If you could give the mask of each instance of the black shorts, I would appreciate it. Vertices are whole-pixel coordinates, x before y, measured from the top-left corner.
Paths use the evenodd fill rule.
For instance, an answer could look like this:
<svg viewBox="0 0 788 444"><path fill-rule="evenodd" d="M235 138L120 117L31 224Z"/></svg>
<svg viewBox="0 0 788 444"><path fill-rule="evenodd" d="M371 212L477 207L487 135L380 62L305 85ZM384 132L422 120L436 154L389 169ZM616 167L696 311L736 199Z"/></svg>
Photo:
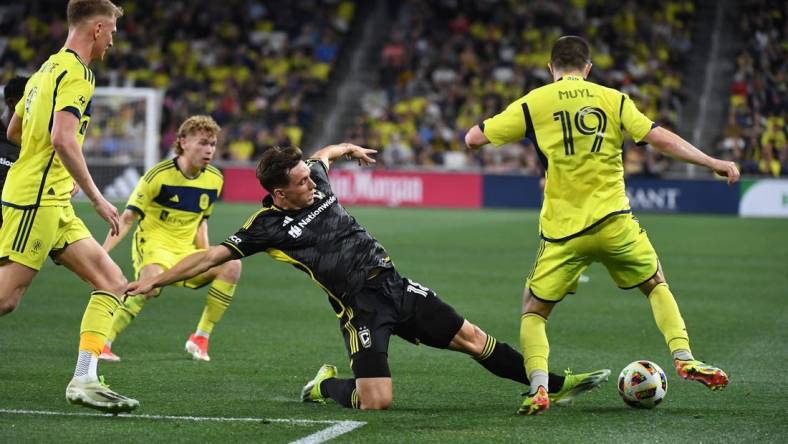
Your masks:
<svg viewBox="0 0 788 444"><path fill-rule="evenodd" d="M399 275L394 268L382 272L374 278L367 281L364 287L349 303L354 315L349 321L340 321L340 326L351 361L351 367L356 378L379 377L390 377L390 372L387 362L389 339L392 333L408 341L417 344L421 343L437 348L447 348L465 320L450 306L444 302L430 289Z"/></svg>

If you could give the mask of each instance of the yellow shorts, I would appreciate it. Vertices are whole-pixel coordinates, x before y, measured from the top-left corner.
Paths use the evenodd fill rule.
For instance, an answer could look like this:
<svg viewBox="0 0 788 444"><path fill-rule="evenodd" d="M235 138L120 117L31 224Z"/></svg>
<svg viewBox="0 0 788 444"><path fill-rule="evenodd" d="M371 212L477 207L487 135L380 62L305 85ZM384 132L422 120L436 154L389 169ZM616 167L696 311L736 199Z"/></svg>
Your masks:
<svg viewBox="0 0 788 444"><path fill-rule="evenodd" d="M85 238L92 237L84 222L75 215L73 208L70 204L65 206L48 206L25 209L19 209L6 206L2 206L3 225L0 229L0 258L6 258L34 269L40 271L48 255L56 254L71 244Z"/></svg>
<svg viewBox="0 0 788 444"><path fill-rule="evenodd" d="M159 265L165 270L171 268L188 255L201 251L206 251L190 245L185 248L180 248L176 249L169 245L154 241L144 237L138 229L134 235L132 249L132 259L136 278L138 279L141 271L145 266L152 265ZM199 275L187 280L177 282L171 285L195 289L207 285L212 280L203 275Z"/></svg>
<svg viewBox="0 0 788 444"><path fill-rule="evenodd" d="M580 236L561 242L551 242L541 241L534 266L526 282L526 286L537 299L553 302L560 301L566 294L575 292L581 275L592 262L600 262L605 265L611 277L620 288L627 289L636 287L653 277L658 269L658 257L645 232L640 226L636 218L631 213L614 216Z"/></svg>

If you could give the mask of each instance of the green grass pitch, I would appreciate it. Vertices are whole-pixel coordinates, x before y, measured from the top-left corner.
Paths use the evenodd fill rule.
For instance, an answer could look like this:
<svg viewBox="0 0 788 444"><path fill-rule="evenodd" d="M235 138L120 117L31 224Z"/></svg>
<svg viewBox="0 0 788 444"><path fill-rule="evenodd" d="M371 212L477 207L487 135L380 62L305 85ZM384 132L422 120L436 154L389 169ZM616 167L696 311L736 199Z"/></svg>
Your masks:
<svg viewBox="0 0 788 444"><path fill-rule="evenodd" d="M337 323L322 291L300 272L262 254L245 260L243 275L233 303L211 338L211 363L191 362L181 348L201 313L205 292L172 288L148 303L141 315L116 342L114 349L124 360L117 364L102 363L98 369L119 392L138 398L142 404L135 417L60 416L13 412L9 410L92 413L67 404L63 394L74 367L80 322L89 288L66 270L48 263L29 289L17 311L0 320L0 411L0 442L148 442L289 442L313 435L331 424L264 421L193 421L140 415L313 420L360 421L367 424L336 438L334 442L464 442L702 442L783 441L788 434L788 393L784 371L788 358L788 221L725 217L640 214L640 219L656 248L685 319L696 356L722 366L732 378L728 391L711 392L697 383L678 380L645 298L638 292L617 290L600 264L588 269L589 280L555 309L548 325L552 371L612 368L612 380L567 408L554 407L540 418L515 416L522 386L493 377L467 356L391 340L390 362L395 388L394 408L385 412L348 411L332 403L323 406L300 403L300 389L323 362L338 364L341 377L351 375ZM537 246L537 213L530 211L488 210L474 211L355 208L350 211L385 245L402 274L435 290L458 311L490 333L518 348L519 317L523 280L531 266ZM638 411L625 406L616 392L615 377L628 362L643 358L655 361L667 371L669 387L665 401L653 411ZM214 244L234 232L254 210L255 206L222 204L215 210L210 229ZM101 241L107 230L87 204L76 209ZM130 277L129 238L112 253Z"/></svg>

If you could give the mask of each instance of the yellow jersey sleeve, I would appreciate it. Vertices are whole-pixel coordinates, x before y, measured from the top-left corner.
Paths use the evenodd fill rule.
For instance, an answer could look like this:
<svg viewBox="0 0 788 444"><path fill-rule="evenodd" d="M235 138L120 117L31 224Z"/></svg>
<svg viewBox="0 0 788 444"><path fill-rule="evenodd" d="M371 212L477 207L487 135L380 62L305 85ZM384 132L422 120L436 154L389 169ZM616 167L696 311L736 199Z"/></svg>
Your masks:
<svg viewBox="0 0 788 444"><path fill-rule="evenodd" d="M649 131L653 128L654 124L651 120L638 110L634 102L630 99L628 95L624 94L622 98L621 121L624 128L630 135L634 141L638 143L642 141Z"/></svg>
<svg viewBox="0 0 788 444"><path fill-rule="evenodd" d="M512 103L500 113L492 117L485 120L480 126L482 131L485 135L494 145L499 146L523 139L526 131L524 113L522 107L525 97Z"/></svg>
<svg viewBox="0 0 788 444"><path fill-rule="evenodd" d="M126 208L137 212L141 218L144 218L151 202L154 197L155 187L147 180L146 177L141 178L129 198Z"/></svg>
<svg viewBox="0 0 788 444"><path fill-rule="evenodd" d="M70 69L60 84L55 99L55 105L54 110L59 111L68 111L75 115L78 119L81 119L92 96L93 92L93 86L91 82L86 79L82 72L73 72L77 69Z"/></svg>

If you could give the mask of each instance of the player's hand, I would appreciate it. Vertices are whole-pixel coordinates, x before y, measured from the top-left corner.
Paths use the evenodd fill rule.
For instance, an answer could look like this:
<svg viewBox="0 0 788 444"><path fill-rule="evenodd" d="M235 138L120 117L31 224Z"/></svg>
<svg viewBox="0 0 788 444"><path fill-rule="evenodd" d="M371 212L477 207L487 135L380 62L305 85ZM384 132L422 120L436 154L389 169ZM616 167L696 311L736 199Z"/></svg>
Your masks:
<svg viewBox="0 0 788 444"><path fill-rule="evenodd" d="M97 201L93 202L94 210L110 225L110 234L115 237L119 232L119 216L116 207L101 196Z"/></svg>
<svg viewBox="0 0 788 444"><path fill-rule="evenodd" d="M369 156L376 154L378 150L370 149L366 148L352 144L346 144L350 150L346 155L349 158L353 159L357 159L359 165L364 166L376 163L376 160Z"/></svg>
<svg viewBox="0 0 788 444"><path fill-rule="evenodd" d="M738 181L740 177L740 173L735 163L733 162L720 160L716 159L716 161L712 167L713 170L718 174L722 176L727 177L727 181L729 185L730 185Z"/></svg>
<svg viewBox="0 0 788 444"><path fill-rule="evenodd" d="M153 284L146 280L138 280L128 284L126 291L126 296L132 296L140 294L145 294L147 295L151 293L153 289Z"/></svg>

